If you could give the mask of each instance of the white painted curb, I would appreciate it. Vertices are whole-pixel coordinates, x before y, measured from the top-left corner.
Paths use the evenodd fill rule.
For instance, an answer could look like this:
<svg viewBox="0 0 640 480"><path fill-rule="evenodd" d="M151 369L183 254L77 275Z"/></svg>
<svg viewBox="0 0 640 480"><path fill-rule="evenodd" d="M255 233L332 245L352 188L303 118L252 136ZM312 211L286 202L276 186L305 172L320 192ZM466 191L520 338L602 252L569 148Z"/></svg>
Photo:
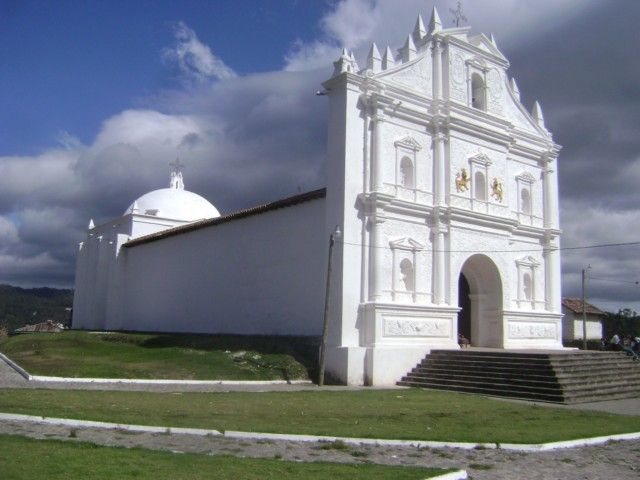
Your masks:
<svg viewBox="0 0 640 480"><path fill-rule="evenodd" d="M131 431L131 432L179 434L184 434L202 436L222 436L221 432L217 430L175 427L146 426L141 425L121 424L108 422L90 421L60 418L50 417L41 417L19 414L12 414L0 413L0 420L24 422L29 423L77 427L99 428Z"/></svg>
<svg viewBox="0 0 640 480"><path fill-rule="evenodd" d="M209 429L134 425L38 416L19 414L0 413L0 420L78 427L86 427L103 428L154 433L171 433L203 436L212 435L238 439L272 440L278 441L313 442L328 442L341 441L348 444L357 445L372 445L423 448L495 449L525 452L536 452L603 444L611 441L640 440L640 432L637 432L539 444L482 443L448 442L412 440L396 440L347 437L247 432L227 430L223 433L217 430Z"/></svg>
<svg viewBox="0 0 640 480"><path fill-rule="evenodd" d="M496 443L484 443L446 442L431 441L375 439L367 438L307 435L247 432L226 430L224 436L230 438L246 439L267 440L292 441L299 442L330 442L341 441L347 444L356 445L369 445L390 446L423 448L450 448L469 449L480 448L493 449L497 448Z"/></svg>
<svg viewBox="0 0 640 480"><path fill-rule="evenodd" d="M447 442L410 440L392 440L348 437L283 434L250 432L232 431L227 430L224 434L225 437L233 438L309 442L328 442L341 441L347 444L358 445L369 445L429 448L487 449L500 449L509 451L532 452L547 451L603 444L612 441L619 441L640 439L640 432L621 434L539 444L484 443Z"/></svg>
<svg viewBox="0 0 640 480"><path fill-rule="evenodd" d="M103 378L85 378L63 377L31 375L16 363L4 354L0 353L0 358L22 376L26 379L33 382L58 382L62 383L115 384L164 385L253 385L312 385L311 380L258 380L254 381L234 380L183 380L161 379L143 379Z"/></svg>
<svg viewBox="0 0 640 480"><path fill-rule="evenodd" d="M466 471L464 470L459 470L457 471L456 471L441 475L434 477L429 477L429 480L464 480L468 479L468 475Z"/></svg>
<svg viewBox="0 0 640 480"><path fill-rule="evenodd" d="M0 413L0 420L52 425L72 427L98 428L122 430L132 432L194 435L199 436L221 436L223 435L219 430L188 428L148 426L112 423L108 422L90 421L79 420L49 417L41 417L19 414L12 414ZM430 480L466 480L468 477L466 470L460 470L430 478Z"/></svg>
<svg viewBox="0 0 640 480"><path fill-rule="evenodd" d="M564 441L552 442L541 444L500 444L500 448L507 450L527 452L546 451L594 445L600 445L611 441L640 440L640 432L635 432L633 433L611 435Z"/></svg>
<svg viewBox="0 0 640 480"><path fill-rule="evenodd" d="M30 374L4 354L0 353L0 359L1 359L27 380L31 380L32 378Z"/></svg>
<svg viewBox="0 0 640 480"><path fill-rule="evenodd" d="M150 385L285 385L287 384L298 385L296 384L309 385L313 383L309 380L293 380L289 381L283 380L258 380L254 381L232 380L182 380L160 379L148 379L98 378L83 378L46 376L30 375L28 380L36 382L86 383L93 384L108 384L112 383Z"/></svg>

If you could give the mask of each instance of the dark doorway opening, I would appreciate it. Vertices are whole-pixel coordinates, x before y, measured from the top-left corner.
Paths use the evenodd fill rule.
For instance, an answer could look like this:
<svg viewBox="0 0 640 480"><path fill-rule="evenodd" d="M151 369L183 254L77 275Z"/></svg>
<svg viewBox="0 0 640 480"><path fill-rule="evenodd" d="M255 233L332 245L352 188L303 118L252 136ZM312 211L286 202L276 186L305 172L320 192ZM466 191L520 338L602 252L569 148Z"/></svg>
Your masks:
<svg viewBox="0 0 640 480"><path fill-rule="evenodd" d="M463 335L467 339L471 340L471 310L470 287L466 277L462 274L460 274L458 285L458 305L461 309L458 313L458 333Z"/></svg>

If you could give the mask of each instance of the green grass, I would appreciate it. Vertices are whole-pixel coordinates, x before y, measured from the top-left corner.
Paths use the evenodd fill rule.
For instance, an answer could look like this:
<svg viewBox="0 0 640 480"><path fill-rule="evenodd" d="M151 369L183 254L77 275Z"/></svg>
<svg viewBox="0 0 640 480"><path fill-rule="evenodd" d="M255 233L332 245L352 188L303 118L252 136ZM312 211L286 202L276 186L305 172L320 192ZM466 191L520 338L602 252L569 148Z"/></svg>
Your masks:
<svg viewBox="0 0 640 480"><path fill-rule="evenodd" d="M14 413L149 425L208 428L227 430L364 437L373 438L512 443L536 443L640 431L640 417L624 416L595 412L544 407L493 400L481 396L414 389L400 390L320 391L252 393L246 392L218 393L162 393L42 390L6 390L0 392L0 412Z"/></svg>
<svg viewBox="0 0 640 480"><path fill-rule="evenodd" d="M54 480L81 479L119 480L124 479L149 480L242 479L246 480L259 479L272 480L305 479L382 479L417 480L439 475L452 470L384 466L368 464L343 464L320 462L305 463L268 459L239 458L227 456L212 456L193 454L175 454L136 448L132 449L96 446L92 444L49 440L35 440L12 436L0 435L0 475L3 480L19 480L42 479Z"/></svg>
<svg viewBox="0 0 640 480"><path fill-rule="evenodd" d="M75 377L126 378L260 380L271 379L307 379L314 369L316 349L310 347L310 338L251 336L166 334L135 334L127 333L95 334L77 331L55 334L34 334L13 336L0 342L0 350L32 374Z"/></svg>

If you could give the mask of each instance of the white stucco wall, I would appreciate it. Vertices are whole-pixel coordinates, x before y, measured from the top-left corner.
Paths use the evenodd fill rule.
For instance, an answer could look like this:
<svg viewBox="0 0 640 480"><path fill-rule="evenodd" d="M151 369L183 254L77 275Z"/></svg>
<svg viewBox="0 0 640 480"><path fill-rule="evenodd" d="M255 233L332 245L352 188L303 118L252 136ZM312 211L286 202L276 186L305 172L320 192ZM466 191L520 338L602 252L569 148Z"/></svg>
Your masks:
<svg viewBox="0 0 640 480"><path fill-rule="evenodd" d="M119 301L123 305L121 317L114 315L107 320L105 328L145 331L193 332L284 335L317 335L321 334L327 240L324 236L324 199L317 199L296 205L251 216L122 249L119 260L125 272L123 294Z"/></svg>

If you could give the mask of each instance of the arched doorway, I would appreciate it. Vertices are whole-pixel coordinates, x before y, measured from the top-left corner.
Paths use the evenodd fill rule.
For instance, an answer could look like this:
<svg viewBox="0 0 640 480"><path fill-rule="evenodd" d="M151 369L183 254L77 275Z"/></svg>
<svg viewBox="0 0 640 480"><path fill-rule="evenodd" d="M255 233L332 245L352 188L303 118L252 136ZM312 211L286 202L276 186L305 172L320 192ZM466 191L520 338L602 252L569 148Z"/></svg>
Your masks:
<svg viewBox="0 0 640 480"><path fill-rule="evenodd" d="M461 309L458 315L458 332L470 340L472 346L502 348L504 344L503 338L502 315L502 283L498 269L493 261L485 255L477 254L467 259L460 272L458 286L458 304Z"/></svg>

